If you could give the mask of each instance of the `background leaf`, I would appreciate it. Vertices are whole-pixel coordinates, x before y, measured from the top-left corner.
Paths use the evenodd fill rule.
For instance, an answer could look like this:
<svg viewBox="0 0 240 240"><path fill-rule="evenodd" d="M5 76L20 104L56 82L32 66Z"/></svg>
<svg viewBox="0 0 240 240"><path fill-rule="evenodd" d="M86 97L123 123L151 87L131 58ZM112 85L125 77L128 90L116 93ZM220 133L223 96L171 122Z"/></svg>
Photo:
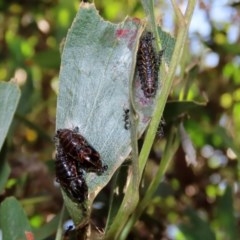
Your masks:
<svg viewBox="0 0 240 240"><path fill-rule="evenodd" d="M18 88L14 83L10 83L0 82L0 127L1 125L0 132L0 150L2 146L13 118L20 96L20 92Z"/></svg>
<svg viewBox="0 0 240 240"><path fill-rule="evenodd" d="M0 152L0 160L1 158L0 165L0 195L4 190L4 188L10 174L11 170L9 165L5 157L6 157L6 151L7 147L6 146L6 141L2 148Z"/></svg>
<svg viewBox="0 0 240 240"><path fill-rule="evenodd" d="M232 240L239 239L239 231L237 231L237 221L234 213L233 202L232 191L230 186L227 186L227 187L223 195L218 199L217 204L216 212L216 216L218 220L219 226L220 231L224 234L226 239Z"/></svg>
<svg viewBox="0 0 240 240"><path fill-rule="evenodd" d="M208 240L212 240L216 239L215 235L211 229L207 221L205 221L197 215L197 213L192 209L187 209L186 212L187 217L188 215L189 220L187 224L182 224L180 225L180 229L186 238L186 239L191 240L199 240L203 239Z"/></svg>
<svg viewBox="0 0 240 240"><path fill-rule="evenodd" d="M1 203L0 212L0 224L1 226L3 239L8 240L24 240L26 239L25 234L25 232L31 232L31 229L27 218L19 202L13 197L10 197L6 199Z"/></svg>

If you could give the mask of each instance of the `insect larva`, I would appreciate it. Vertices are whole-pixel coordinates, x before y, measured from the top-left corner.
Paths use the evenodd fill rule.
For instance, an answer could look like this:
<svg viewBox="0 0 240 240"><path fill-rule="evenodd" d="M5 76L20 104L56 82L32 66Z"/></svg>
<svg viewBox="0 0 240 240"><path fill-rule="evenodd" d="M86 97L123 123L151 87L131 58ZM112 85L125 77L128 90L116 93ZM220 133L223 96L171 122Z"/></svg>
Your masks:
<svg viewBox="0 0 240 240"><path fill-rule="evenodd" d="M88 188L84 179L82 170L77 168L75 160L71 158L66 154L64 152L62 148L58 147L56 155L55 169L56 171L56 177L57 183L58 181L65 192L74 202L81 203L87 198L88 190Z"/></svg>
<svg viewBox="0 0 240 240"><path fill-rule="evenodd" d="M58 129L54 139L58 139L59 143L59 144L67 155L73 158L78 161L79 161L79 166L83 168L87 171L90 172L95 172L99 174L103 173L107 169L107 165L103 165L101 160L100 155L87 141L83 136L79 134L78 129L76 126L73 130L69 129Z"/></svg>
<svg viewBox="0 0 240 240"><path fill-rule="evenodd" d="M156 54L152 43L153 37L152 32L148 32L140 39L138 52L137 55L137 67L141 84L141 87L144 93L145 97L150 98L155 96L156 94L157 89L158 85L158 73L161 61L161 56L162 58L163 51L160 51L158 55Z"/></svg>

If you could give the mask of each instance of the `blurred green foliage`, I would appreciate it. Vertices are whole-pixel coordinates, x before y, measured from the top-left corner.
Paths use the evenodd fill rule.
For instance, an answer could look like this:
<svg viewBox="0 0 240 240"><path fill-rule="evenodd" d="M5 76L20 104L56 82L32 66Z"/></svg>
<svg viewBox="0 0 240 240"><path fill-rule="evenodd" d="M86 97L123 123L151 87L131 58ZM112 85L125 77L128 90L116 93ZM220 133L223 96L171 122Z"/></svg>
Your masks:
<svg viewBox="0 0 240 240"><path fill-rule="evenodd" d="M150 182L161 156L161 151L170 126L177 125L179 120L184 121L184 125L196 148L198 159L198 166L194 168L186 166L185 155L180 147L171 167L167 172L165 181L161 184L153 199L149 202L149 206L136 224L130 235L129 239L199 239L217 239L222 240L229 239L234 240L239 239L240 222L239 217L240 208L239 191L240 167L240 120L240 99L239 36L235 43L229 42L227 35L229 29L240 16L236 5L231 7L236 14L220 27L216 27L214 22L210 21L211 33L208 39L198 38L204 48L217 54L219 58L218 64L213 67L204 66L204 50L199 56L195 56L186 46L184 63L180 63L181 67L180 74L176 77L169 100L179 102L188 82L186 100L191 100L203 102L207 99L207 105L191 109L186 105L180 109L175 109L171 103L167 104L165 112L166 122L164 137L156 141L147 166L144 182L145 186ZM54 147L52 140L55 130L56 96L58 89L58 77L60 62L60 52L61 46L78 8L79 0L67 1L59 0L19 1L0 1L0 81L7 81L13 78L20 87L22 92L20 101L5 144L2 150L11 168L11 173L4 191L0 193L1 202L8 196L15 196L22 204L32 227L38 227L37 236L44 236L43 231L49 226L47 233L54 235L57 225L54 221L58 217L62 204L62 198L60 192L54 185L53 157ZM114 1L110 0L95 0L96 6L102 16L109 21L118 22L123 20L126 15L141 18L145 17L139 1L135 0ZM105 202L105 207L94 211L93 218L97 225L104 226L107 213L109 191L106 187L97 200L99 202ZM163 14L166 7L161 1L156 1L156 9L157 15L160 7ZM211 7L211 3L207 9L202 4L202 9L206 14ZM191 65L198 66L195 70Z"/></svg>

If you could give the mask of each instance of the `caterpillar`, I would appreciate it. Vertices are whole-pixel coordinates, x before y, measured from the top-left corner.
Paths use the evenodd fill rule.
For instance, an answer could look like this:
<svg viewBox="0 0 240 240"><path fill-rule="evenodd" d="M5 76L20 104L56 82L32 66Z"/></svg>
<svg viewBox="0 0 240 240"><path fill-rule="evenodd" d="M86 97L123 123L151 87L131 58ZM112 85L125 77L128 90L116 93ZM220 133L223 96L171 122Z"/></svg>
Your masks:
<svg viewBox="0 0 240 240"><path fill-rule="evenodd" d="M137 68L141 84L141 87L146 98L150 98L155 96L158 86L158 73L161 62L161 59L163 54L163 50L158 53L160 54L156 54L152 43L153 39L153 36L151 32L148 32L142 36L139 43L139 48L137 54Z"/></svg>

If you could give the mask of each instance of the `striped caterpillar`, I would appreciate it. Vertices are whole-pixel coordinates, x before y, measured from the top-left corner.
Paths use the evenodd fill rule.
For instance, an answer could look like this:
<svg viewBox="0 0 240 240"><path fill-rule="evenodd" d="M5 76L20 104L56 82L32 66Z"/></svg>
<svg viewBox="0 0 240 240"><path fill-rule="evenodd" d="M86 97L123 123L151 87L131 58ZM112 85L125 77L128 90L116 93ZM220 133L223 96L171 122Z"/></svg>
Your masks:
<svg viewBox="0 0 240 240"><path fill-rule="evenodd" d="M141 87L143 91L146 98L150 98L155 96L158 86L158 75L159 69L161 62L161 58L163 54L163 50L158 53L157 55L152 44L153 36L151 32L148 32L142 36L140 40L139 47L137 55L137 68L141 84Z"/></svg>

